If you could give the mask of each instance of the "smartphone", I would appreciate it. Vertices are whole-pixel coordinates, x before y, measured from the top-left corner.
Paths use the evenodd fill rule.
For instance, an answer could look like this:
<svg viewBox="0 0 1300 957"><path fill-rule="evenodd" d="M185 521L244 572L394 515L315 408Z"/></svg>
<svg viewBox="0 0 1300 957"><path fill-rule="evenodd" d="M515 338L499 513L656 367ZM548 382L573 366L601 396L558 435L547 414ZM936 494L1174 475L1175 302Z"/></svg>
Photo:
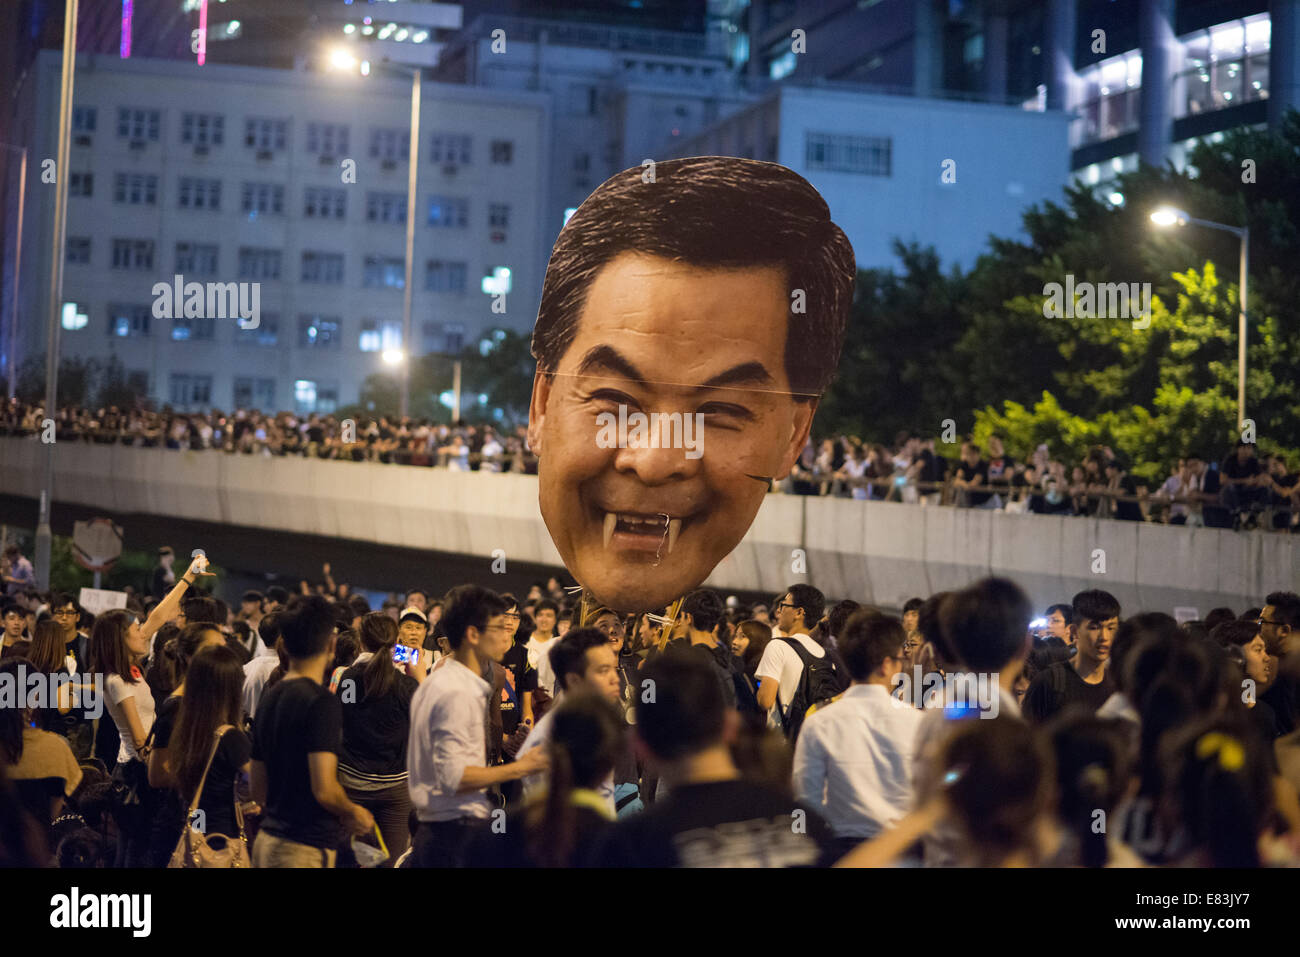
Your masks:
<svg viewBox="0 0 1300 957"><path fill-rule="evenodd" d="M398 644L394 646L393 659L396 664L414 664L418 663L419 657L419 649L408 646Z"/></svg>

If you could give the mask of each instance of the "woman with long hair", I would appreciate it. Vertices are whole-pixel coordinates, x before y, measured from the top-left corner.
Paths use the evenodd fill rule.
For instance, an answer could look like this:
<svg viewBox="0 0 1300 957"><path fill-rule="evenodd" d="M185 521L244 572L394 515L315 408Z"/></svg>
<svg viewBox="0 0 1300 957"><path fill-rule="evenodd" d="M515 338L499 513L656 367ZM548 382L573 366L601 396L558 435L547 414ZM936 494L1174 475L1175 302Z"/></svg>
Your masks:
<svg viewBox="0 0 1300 957"><path fill-rule="evenodd" d="M183 809L188 809L202 780L204 789L199 796L198 809L202 812L205 835L221 834L231 840L239 839L240 829L236 806L235 784L239 774L248 774L251 755L251 741L241 728L243 672L240 656L223 642L203 646L190 662L175 727L168 743L174 788ZM171 850L175 848L187 824L182 813L180 824L171 835ZM218 744L217 730L225 727Z"/></svg>
<svg viewBox="0 0 1300 957"><path fill-rule="evenodd" d="M65 737L78 761L90 759L94 742L93 721L87 717L83 708L73 706L79 704L79 695L74 695L71 683L60 681L58 685L59 700L45 710L41 718L42 727ZM37 623L27 657L33 670L47 676L77 675L75 659L68 651L62 626L51 618L45 618Z"/></svg>
<svg viewBox="0 0 1300 957"><path fill-rule="evenodd" d="M422 649L403 649L418 652L419 660L398 666L393 659L400 627L383 612L371 612L361 618L360 639L364 652L341 674L337 690L342 706L342 742L338 770L339 780L349 798L372 813L390 855L384 866L390 868L410 842L409 820L411 807L407 779L406 755L410 728L410 704L420 681L427 675L429 654ZM340 847L340 867L354 862L349 840Z"/></svg>
<svg viewBox="0 0 1300 957"><path fill-rule="evenodd" d="M18 706L0 707L0 766L17 791L19 800L44 831L60 813L66 798L70 796L81 781L82 772L66 740L59 735L39 728L41 716L34 708ZM9 657L0 662L0 679L7 684L24 684L35 670L33 662L22 657Z"/></svg>
<svg viewBox="0 0 1300 957"><path fill-rule="evenodd" d="M583 690L566 693L554 712L547 746L550 758L549 782L544 797L512 812L507 818L503 834L484 829L475 839L467 858L477 866L518 867L582 867L588 863L594 846L612 823L607 798L597 790L610 774L626 744L626 727L618 706L595 692Z"/></svg>

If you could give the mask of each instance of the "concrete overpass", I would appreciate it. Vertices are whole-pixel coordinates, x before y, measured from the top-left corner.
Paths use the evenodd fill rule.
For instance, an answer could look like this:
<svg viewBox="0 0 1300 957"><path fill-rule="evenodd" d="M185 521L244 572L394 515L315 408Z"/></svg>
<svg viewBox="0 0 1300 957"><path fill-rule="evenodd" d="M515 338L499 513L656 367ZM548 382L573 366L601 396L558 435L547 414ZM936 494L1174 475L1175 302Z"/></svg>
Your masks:
<svg viewBox="0 0 1300 957"><path fill-rule="evenodd" d="M908 597L958 587L987 574L1007 575L1023 585L1039 608L1093 586L1114 592L1127 612L1193 606L1201 616L1218 604L1238 610L1261 603L1269 590L1294 589L1300 578L1300 541L1295 536L1052 516L1018 515L974 510L769 494L747 536L707 582L718 589L771 593L804 579L828 594L898 608ZM61 442L55 447L55 501L92 509L127 524L131 515L247 530L251 537L271 533L321 537L373 553L378 548L462 556L464 580L489 580L494 556L534 568L561 564L538 511L535 476L454 472L440 469ZM34 439L0 438L0 496L39 499L44 447Z"/></svg>

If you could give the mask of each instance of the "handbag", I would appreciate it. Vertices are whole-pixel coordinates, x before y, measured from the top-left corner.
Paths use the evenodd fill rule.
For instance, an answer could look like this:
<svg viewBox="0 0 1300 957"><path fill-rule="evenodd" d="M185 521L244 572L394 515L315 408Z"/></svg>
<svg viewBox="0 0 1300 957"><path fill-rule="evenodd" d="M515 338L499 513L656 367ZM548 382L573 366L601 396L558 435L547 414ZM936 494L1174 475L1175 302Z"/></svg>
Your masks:
<svg viewBox="0 0 1300 957"><path fill-rule="evenodd" d="M120 830L129 836L138 837L148 833L154 809L154 798L153 791L148 782L148 767L146 762L137 756L116 764L111 775L111 804L113 816ZM148 749L153 739L155 729L151 727L142 750Z"/></svg>
<svg viewBox="0 0 1300 957"><path fill-rule="evenodd" d="M250 866L243 814L238 799L234 804L239 833L237 841L220 834L210 836L193 826L192 821L199 804L208 773L214 760L224 734L235 726L227 724L218 728L214 735L214 742L206 766L186 815L183 833L170 859L168 868L237 868Z"/></svg>

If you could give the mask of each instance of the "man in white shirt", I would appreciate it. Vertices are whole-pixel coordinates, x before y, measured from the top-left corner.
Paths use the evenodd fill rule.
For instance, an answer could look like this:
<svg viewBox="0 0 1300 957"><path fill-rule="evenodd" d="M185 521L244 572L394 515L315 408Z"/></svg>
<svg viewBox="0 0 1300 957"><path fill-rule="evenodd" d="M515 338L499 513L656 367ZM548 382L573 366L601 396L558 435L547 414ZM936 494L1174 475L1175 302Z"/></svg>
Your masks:
<svg viewBox="0 0 1300 957"><path fill-rule="evenodd" d="M444 665L430 674L413 696L407 759L409 792L420 825L413 838L412 867L463 867L465 850L477 824L489 818L491 806L485 792L489 786L524 777L547 767L546 749L537 749L509 764L488 767L489 698L492 686L482 676L491 661L500 662L513 640L503 618L508 606L497 594L475 585L457 586L448 595L442 620L451 652Z"/></svg>
<svg viewBox="0 0 1300 957"><path fill-rule="evenodd" d="M910 809L913 800L912 763L916 736L922 720L922 712L892 695L895 675L903 669L902 648L906 635L900 620L866 609L851 616L839 639L839 647L853 683L838 700L811 712L804 722L795 750L793 774L795 797L818 813L831 827L841 855L900 821Z"/></svg>
<svg viewBox="0 0 1300 957"><path fill-rule="evenodd" d="M538 679L538 688L550 698L556 694L556 676L550 664L549 655L551 649L558 638L555 633L559 610L557 605L552 599L541 599L535 606L533 616L536 627L526 646L529 665L537 671Z"/></svg>
<svg viewBox="0 0 1300 957"><path fill-rule="evenodd" d="M557 679L557 693L555 705L559 705L564 695L582 689L594 691L616 705L621 701L617 654L609 638L597 628L577 628L553 643L549 657ZM531 731L518 752L520 759L534 750L546 751L556 707L552 707ZM544 769L523 778L524 801L530 802L540 797L549 782L549 773ZM611 818L616 812L614 789L614 774L612 769L598 790L607 803Z"/></svg>
<svg viewBox="0 0 1300 957"><path fill-rule="evenodd" d="M253 718L258 704L270 675L280 663L276 645L280 637L280 613L272 612L263 616L259 624L259 638L263 643L264 653L254 657L243 666L244 680L242 695L243 710L249 718Z"/></svg>
<svg viewBox="0 0 1300 957"><path fill-rule="evenodd" d="M798 584L791 586L775 606L778 631L774 629L773 638L767 645L755 673L760 683L757 693L758 705L769 713L769 727L783 729L804 668L803 662L791 643L796 641L814 658L823 658L826 650L810 637L808 632L822 617L825 602L823 594L812 585Z"/></svg>

